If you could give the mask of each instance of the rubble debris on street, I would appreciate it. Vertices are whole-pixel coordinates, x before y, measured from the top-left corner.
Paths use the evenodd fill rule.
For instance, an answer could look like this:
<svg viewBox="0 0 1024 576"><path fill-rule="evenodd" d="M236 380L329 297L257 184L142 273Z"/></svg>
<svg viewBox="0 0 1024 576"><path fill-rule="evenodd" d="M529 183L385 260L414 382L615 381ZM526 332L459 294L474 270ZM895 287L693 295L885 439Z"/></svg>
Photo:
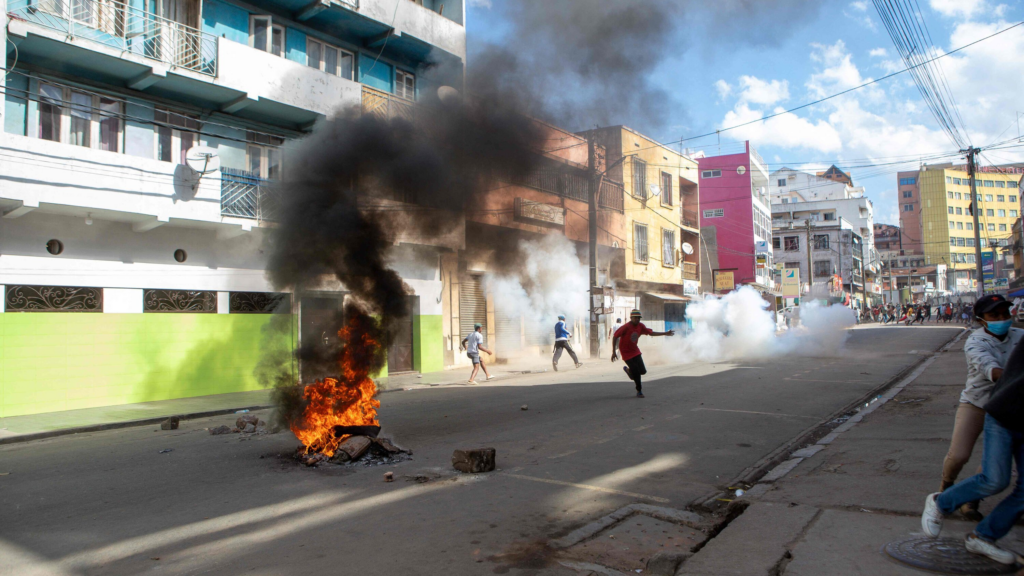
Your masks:
<svg viewBox="0 0 1024 576"><path fill-rule="evenodd" d="M521 410L523 411L527 411L528 409L528 405L525 404L521 406Z"/></svg>
<svg viewBox="0 0 1024 576"><path fill-rule="evenodd" d="M384 473L384 481L387 482L393 482L394 478L394 473L389 471Z"/></svg>
<svg viewBox="0 0 1024 576"><path fill-rule="evenodd" d="M172 416L163 421L160 426L161 430L174 430L179 429L180 417L176 416Z"/></svg>
<svg viewBox="0 0 1024 576"><path fill-rule="evenodd" d="M248 439L248 436L255 435L275 434L278 430L271 428L266 422L255 415L251 414L246 414L235 420L235 427L231 427L224 425L207 429L211 435L230 434L228 433L242 434L241 440Z"/></svg>
<svg viewBox="0 0 1024 576"><path fill-rule="evenodd" d="M315 467L321 464L374 466L394 464L411 459L412 451L396 446L391 439L386 437L379 438L367 436L350 436L344 440L332 457L319 452L307 453L305 446L300 445L296 450L294 457L303 464L310 467ZM386 476L385 481L391 482Z"/></svg>
<svg viewBox="0 0 1024 576"><path fill-rule="evenodd" d="M169 453L173 451L173 449L162 449L164 450L160 450L159 453L162 454Z"/></svg>
<svg viewBox="0 0 1024 576"><path fill-rule="evenodd" d="M493 448L479 448L481 449L463 450L455 450L452 457L452 465L457 470L466 473L481 473L495 471L496 450Z"/></svg>

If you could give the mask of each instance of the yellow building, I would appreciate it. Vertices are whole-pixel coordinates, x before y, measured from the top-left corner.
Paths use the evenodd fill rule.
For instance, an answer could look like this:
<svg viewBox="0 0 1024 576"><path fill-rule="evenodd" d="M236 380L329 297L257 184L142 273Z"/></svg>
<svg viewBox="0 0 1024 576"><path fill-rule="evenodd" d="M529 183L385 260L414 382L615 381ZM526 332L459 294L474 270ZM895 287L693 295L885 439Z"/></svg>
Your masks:
<svg viewBox="0 0 1024 576"><path fill-rule="evenodd" d="M923 166L920 171L899 173L901 214L920 210L920 247L927 265L946 264L958 279L965 280L974 277L973 273L976 269L975 252L974 219L969 209L971 202L970 182L965 169L947 164L936 166ZM1020 215L1021 206L1018 189L1019 175L1002 173L991 168L976 175L976 186L979 229L982 249L1010 245L1013 225ZM950 281L950 290L958 288ZM965 288L965 282L959 282L961 290Z"/></svg>
<svg viewBox="0 0 1024 576"><path fill-rule="evenodd" d="M627 127L615 126L586 132L607 150L608 179L623 183L625 190L623 229L617 233L620 246L624 248L624 261L620 270L612 270L611 274L616 286L616 315L628 312L628 308L639 307L645 316L645 323L658 325L662 321L670 325L683 322L684 305L690 296L696 296L699 288L699 265L700 251L698 173L697 162L664 145Z"/></svg>

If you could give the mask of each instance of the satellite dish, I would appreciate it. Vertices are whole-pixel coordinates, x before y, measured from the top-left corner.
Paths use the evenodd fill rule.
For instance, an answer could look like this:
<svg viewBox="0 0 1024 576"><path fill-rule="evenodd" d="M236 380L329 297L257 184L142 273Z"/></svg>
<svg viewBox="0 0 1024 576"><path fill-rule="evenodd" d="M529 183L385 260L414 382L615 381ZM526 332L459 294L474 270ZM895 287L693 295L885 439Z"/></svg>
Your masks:
<svg viewBox="0 0 1024 576"><path fill-rule="evenodd" d="M649 187L652 196L655 197L659 196L661 193L661 188L659 185L655 184L650 184Z"/></svg>
<svg viewBox="0 0 1024 576"><path fill-rule="evenodd" d="M693 246L686 242L684 242L681 247L683 252L687 255L692 255L694 251Z"/></svg>
<svg viewBox="0 0 1024 576"><path fill-rule="evenodd" d="M437 93L439 100L446 103L449 102L457 102L460 98L460 93L457 89L450 86L442 86L437 89Z"/></svg>
<svg viewBox="0 0 1024 576"><path fill-rule="evenodd" d="M185 160L187 165L201 175L209 174L220 169L220 161L217 149L206 146L194 146L186 152Z"/></svg>

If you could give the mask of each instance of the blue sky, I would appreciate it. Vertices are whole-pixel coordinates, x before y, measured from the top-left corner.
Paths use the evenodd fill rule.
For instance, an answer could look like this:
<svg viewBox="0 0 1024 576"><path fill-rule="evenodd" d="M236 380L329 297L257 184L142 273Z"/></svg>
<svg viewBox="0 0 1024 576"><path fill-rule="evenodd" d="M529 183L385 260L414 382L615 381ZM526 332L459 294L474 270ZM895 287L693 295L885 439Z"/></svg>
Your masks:
<svg viewBox="0 0 1024 576"><path fill-rule="evenodd" d="M745 32L765 39L755 45L722 39L715 26L697 25L679 32L687 38L678 52L670 53L650 72L654 83L676 95L679 105L659 124L647 129L648 135L665 142L709 132L803 104L904 68L871 1L821 1L800 15L772 18L770 10L747 22L734 2L727 17ZM938 127L907 73L839 98L721 135L721 152L736 151L736 142L749 139L773 170L785 166L812 172L834 163L851 171L856 184L864 186L875 207L875 222L897 223L896 171L917 169L917 157L956 151L956 147ZM1024 25L940 61L974 146L980 146L1018 136L1017 112L1024 112L1024 30ZM936 50L945 52L1024 20L1024 6L983 0L918 0ZM514 0L470 0L467 8L468 58L471 71L474 52L485 42L501 42L507 28L501 20L500 3ZM1024 160L1022 148L987 152L985 164ZM685 142L684 146L714 155L720 150L717 137Z"/></svg>

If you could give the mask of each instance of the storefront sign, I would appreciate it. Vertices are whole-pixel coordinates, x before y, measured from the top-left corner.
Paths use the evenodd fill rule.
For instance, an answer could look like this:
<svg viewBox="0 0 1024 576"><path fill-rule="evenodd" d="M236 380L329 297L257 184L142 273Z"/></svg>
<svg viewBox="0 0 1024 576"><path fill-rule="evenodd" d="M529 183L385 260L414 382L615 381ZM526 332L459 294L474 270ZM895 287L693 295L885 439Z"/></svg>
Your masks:
<svg viewBox="0 0 1024 576"><path fill-rule="evenodd" d="M767 254L758 254L756 257L756 269L763 269L767 268Z"/></svg>
<svg viewBox="0 0 1024 576"><path fill-rule="evenodd" d="M721 271L717 270L713 272L714 282L714 288L716 292L729 292L735 289L734 275L734 271L730 270L726 271Z"/></svg>
<svg viewBox="0 0 1024 576"><path fill-rule="evenodd" d="M766 254L771 252L771 247L767 241L756 241L755 244L755 254Z"/></svg>
<svg viewBox="0 0 1024 576"><path fill-rule="evenodd" d="M800 276L798 268L784 268L782 271L782 293L784 297L789 298L800 297Z"/></svg>
<svg viewBox="0 0 1024 576"><path fill-rule="evenodd" d="M695 297L699 295L700 283L697 281L684 279L683 282L684 296Z"/></svg>

